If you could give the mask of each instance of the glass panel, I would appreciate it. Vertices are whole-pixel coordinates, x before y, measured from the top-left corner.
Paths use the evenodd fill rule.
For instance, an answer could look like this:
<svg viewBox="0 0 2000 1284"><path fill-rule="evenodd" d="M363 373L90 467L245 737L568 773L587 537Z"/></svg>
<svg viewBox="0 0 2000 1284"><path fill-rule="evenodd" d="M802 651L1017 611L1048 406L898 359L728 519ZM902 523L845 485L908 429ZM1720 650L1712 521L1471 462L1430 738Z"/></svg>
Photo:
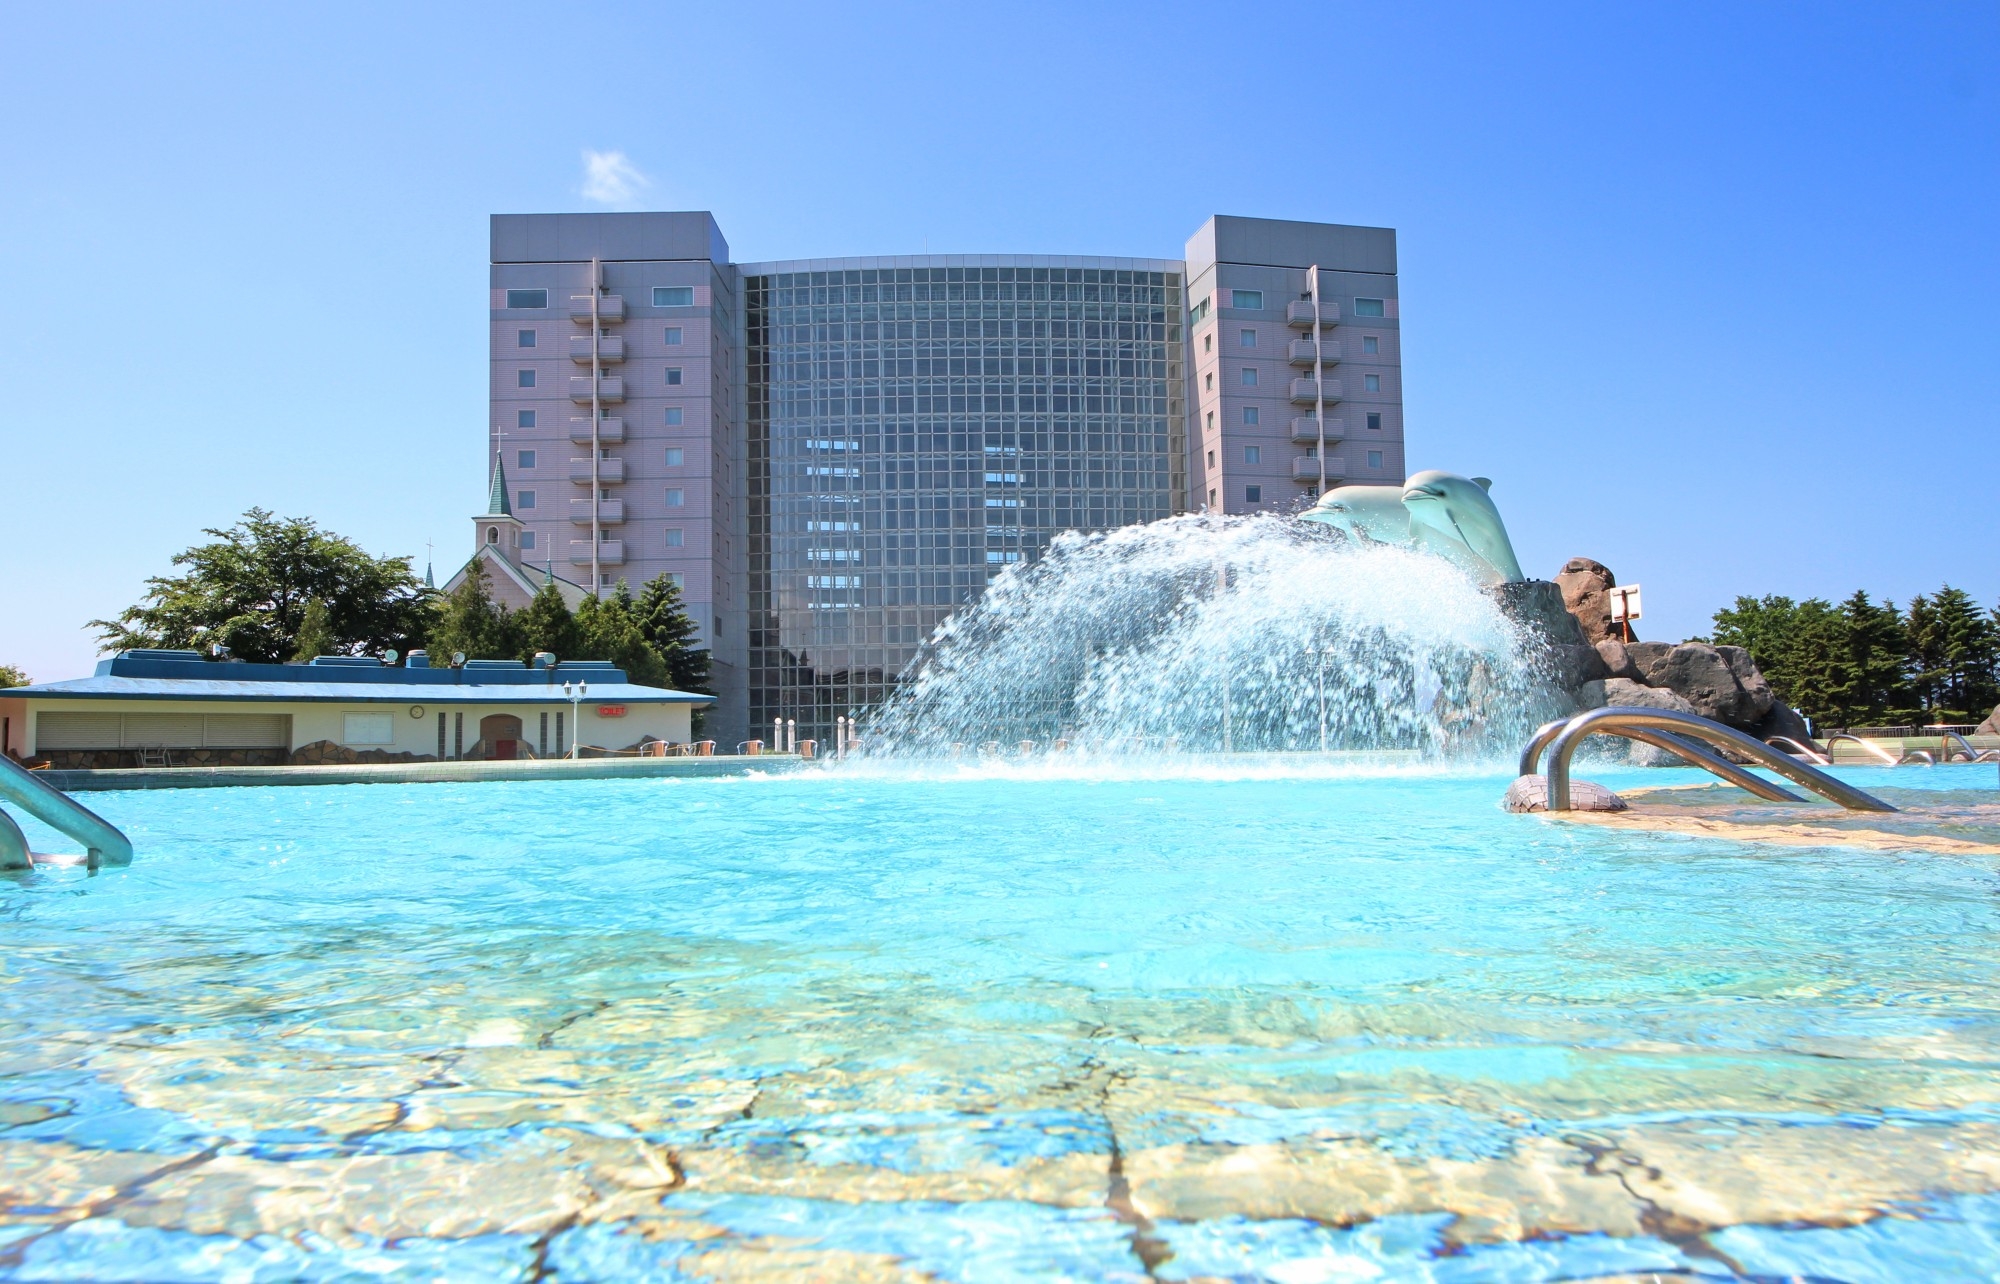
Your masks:
<svg viewBox="0 0 2000 1284"><path fill-rule="evenodd" d="M655 287L653 291L653 307L693 306L693 287Z"/></svg>
<svg viewBox="0 0 2000 1284"><path fill-rule="evenodd" d="M506 307L510 309L539 309L548 307L548 291L544 289L520 289L506 291Z"/></svg>

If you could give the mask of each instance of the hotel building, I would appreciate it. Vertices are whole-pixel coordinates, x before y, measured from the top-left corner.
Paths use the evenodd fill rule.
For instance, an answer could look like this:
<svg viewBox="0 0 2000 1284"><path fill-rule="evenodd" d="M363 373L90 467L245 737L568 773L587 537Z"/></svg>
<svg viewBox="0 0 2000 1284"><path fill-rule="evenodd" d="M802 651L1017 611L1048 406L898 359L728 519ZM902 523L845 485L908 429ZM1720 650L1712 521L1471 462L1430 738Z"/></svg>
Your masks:
<svg viewBox="0 0 2000 1284"><path fill-rule="evenodd" d="M485 557L592 589L674 575L712 653L717 702L708 731L725 746L793 718L802 737L831 739L834 718L881 701L930 631L1010 565L1034 561L1058 532L1146 522L1185 512L1292 511L1338 483L1398 484L1404 476L1395 232L1389 229L1214 216L1174 259L1022 255L938 255L737 263L710 213L495 215L492 220L489 486L503 478L509 521L482 524Z"/></svg>

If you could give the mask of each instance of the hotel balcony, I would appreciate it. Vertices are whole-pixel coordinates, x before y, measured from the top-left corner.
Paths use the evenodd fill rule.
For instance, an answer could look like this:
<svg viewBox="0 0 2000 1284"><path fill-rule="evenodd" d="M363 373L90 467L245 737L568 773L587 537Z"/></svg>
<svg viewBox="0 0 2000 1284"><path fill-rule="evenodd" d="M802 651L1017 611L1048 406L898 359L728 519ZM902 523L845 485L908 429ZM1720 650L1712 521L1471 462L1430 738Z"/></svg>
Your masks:
<svg viewBox="0 0 2000 1284"><path fill-rule="evenodd" d="M625 426L622 418L602 418L596 421L599 427L597 438L601 443L616 444L625 441ZM571 418L569 434L571 442L583 445L592 443L591 418Z"/></svg>
<svg viewBox="0 0 2000 1284"><path fill-rule="evenodd" d="M1291 425L1291 440L1297 444L1312 444L1320 441L1319 422L1315 417L1309 415L1292 419ZM1329 442L1339 441L1344 438L1344 420L1330 419L1326 421L1325 440Z"/></svg>
<svg viewBox="0 0 2000 1284"><path fill-rule="evenodd" d="M621 323L625 318L625 306L622 296L612 295L603 295L597 297L597 318L600 324ZM570 314L574 323L585 325L592 324L592 296L586 295L572 296L570 303Z"/></svg>
<svg viewBox="0 0 2000 1284"><path fill-rule="evenodd" d="M1290 385L1290 400L1299 404L1311 404L1321 399L1328 403L1339 402L1342 394L1341 382L1337 380L1294 379Z"/></svg>
<svg viewBox="0 0 2000 1284"><path fill-rule="evenodd" d="M1340 348L1338 343L1330 340L1323 340L1316 347L1312 339L1295 339L1289 344L1288 355L1291 364L1309 366L1319 359L1329 366L1340 361Z"/></svg>
<svg viewBox="0 0 2000 1284"><path fill-rule="evenodd" d="M597 560L600 565L614 566L623 564L625 560L625 545L623 540L607 540L596 544ZM592 543L587 540L570 542L569 562L576 566L589 566L592 561Z"/></svg>
<svg viewBox="0 0 2000 1284"><path fill-rule="evenodd" d="M619 524L625 521L623 499L605 499L598 502L598 520L601 525ZM573 500L571 504L570 520L573 524L588 526L592 521L592 506L588 500Z"/></svg>
<svg viewBox="0 0 2000 1284"><path fill-rule="evenodd" d="M1346 474L1344 459L1330 456L1323 460L1314 456L1301 456L1294 459L1293 477L1295 481L1317 485L1321 475L1321 463L1325 465L1325 478L1329 483L1345 479Z"/></svg>
<svg viewBox="0 0 2000 1284"><path fill-rule="evenodd" d="M1288 325L1309 330L1315 323L1315 309L1311 300L1294 300L1287 305L1286 318ZM1337 303L1323 302L1318 305L1317 320L1320 327L1332 327L1339 323L1339 308Z"/></svg>
<svg viewBox="0 0 2000 1284"><path fill-rule="evenodd" d="M625 343L622 336L608 335L597 337L597 356L601 363L623 362L626 358ZM592 359L592 338L588 335L572 335L569 340L571 361L588 365Z"/></svg>
<svg viewBox="0 0 2000 1284"><path fill-rule="evenodd" d="M598 381L598 401L605 403L621 403L625 397L624 380L617 376L606 376ZM588 404L592 399L592 380L587 376L569 378L570 389L569 394L572 401L581 404Z"/></svg>
<svg viewBox="0 0 2000 1284"><path fill-rule="evenodd" d="M611 484L622 483L625 479L625 461L621 458L597 459L596 481L600 484ZM592 460L588 457L570 459L570 478L574 483L587 486L593 484Z"/></svg>

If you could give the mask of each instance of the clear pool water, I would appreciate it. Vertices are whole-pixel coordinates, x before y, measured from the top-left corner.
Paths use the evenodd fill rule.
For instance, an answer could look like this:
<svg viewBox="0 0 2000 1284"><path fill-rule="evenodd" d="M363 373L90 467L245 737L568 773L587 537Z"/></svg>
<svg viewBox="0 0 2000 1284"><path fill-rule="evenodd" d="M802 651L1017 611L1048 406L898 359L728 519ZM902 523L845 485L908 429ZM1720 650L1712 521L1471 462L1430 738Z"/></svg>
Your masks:
<svg viewBox="0 0 2000 1284"><path fill-rule="evenodd" d="M2000 857L1660 832L1501 814L1502 775L1335 772L1248 764L1153 774L823 774L771 779L238 789L106 794L87 799L134 837L139 861L126 871L41 870L1 881L0 1276L22 1279L892 1279L1567 1280L1672 1273L1701 1278L1992 1279L2000 1265L2000 1028L1995 1021ZM1989 769L1851 773L1907 802L1992 798ZM1615 786L1690 776L1591 773Z"/></svg>

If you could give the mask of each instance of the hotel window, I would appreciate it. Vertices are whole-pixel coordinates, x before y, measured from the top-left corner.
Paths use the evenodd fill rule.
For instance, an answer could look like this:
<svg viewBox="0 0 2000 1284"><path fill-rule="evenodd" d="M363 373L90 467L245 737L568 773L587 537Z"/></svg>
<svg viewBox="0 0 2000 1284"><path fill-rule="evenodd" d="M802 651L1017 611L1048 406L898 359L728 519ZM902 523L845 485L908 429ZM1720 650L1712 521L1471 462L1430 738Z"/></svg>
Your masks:
<svg viewBox="0 0 2000 1284"><path fill-rule="evenodd" d="M1213 433L1215 426L1215 415L1213 411L1208 411L1206 414L1206 428L1208 432Z"/></svg>
<svg viewBox="0 0 2000 1284"><path fill-rule="evenodd" d="M536 468L537 453L535 450L518 450L517 455L517 467L524 470Z"/></svg>
<svg viewBox="0 0 2000 1284"><path fill-rule="evenodd" d="M684 547L684 528L666 528L664 532L666 547Z"/></svg>
<svg viewBox="0 0 2000 1284"><path fill-rule="evenodd" d="M668 580L677 588L684 587L684 574L676 572L668 572Z"/></svg>
<svg viewBox="0 0 2000 1284"><path fill-rule="evenodd" d="M1214 386L1213 381L1213 372L1209 372L1204 375L1205 390L1212 391Z"/></svg>
<svg viewBox="0 0 2000 1284"><path fill-rule="evenodd" d="M1208 492L1208 506L1213 509L1217 504L1217 491L1211 488Z"/></svg>
<svg viewBox="0 0 2000 1284"><path fill-rule="evenodd" d="M1240 381L1243 386L1257 386L1257 369L1245 367L1241 371Z"/></svg>
<svg viewBox="0 0 2000 1284"><path fill-rule="evenodd" d="M1374 355L1379 353L1379 344L1377 336L1363 336L1363 354Z"/></svg>
<svg viewBox="0 0 2000 1284"><path fill-rule="evenodd" d="M681 426L684 421L683 409L679 407L668 407L665 411L665 426L674 427Z"/></svg>
<svg viewBox="0 0 2000 1284"><path fill-rule="evenodd" d="M522 369L517 371L517 382L519 387L526 388L532 388L536 386L536 371L532 369Z"/></svg>
<svg viewBox="0 0 2000 1284"><path fill-rule="evenodd" d="M1380 374L1364 374L1364 390L1372 392L1380 391Z"/></svg>
<svg viewBox="0 0 2000 1284"><path fill-rule="evenodd" d="M1382 414L1378 412L1371 412L1366 415L1366 429L1379 432L1382 428Z"/></svg>
<svg viewBox="0 0 2000 1284"><path fill-rule="evenodd" d="M521 348L532 348L537 346L537 332L532 329L522 329L517 332L517 346Z"/></svg>
<svg viewBox="0 0 2000 1284"><path fill-rule="evenodd" d="M1244 447L1244 458L1246 464L1257 464L1261 462L1261 447L1256 445L1249 445Z"/></svg>
<svg viewBox="0 0 2000 1284"><path fill-rule="evenodd" d="M664 344L672 346L682 345L683 340L682 336L683 332L681 327L666 327L664 331Z"/></svg>
<svg viewBox="0 0 2000 1284"><path fill-rule="evenodd" d="M506 291L506 306L510 309L541 309L548 307L548 291L544 289L522 289Z"/></svg>
<svg viewBox="0 0 2000 1284"><path fill-rule="evenodd" d="M536 410L519 410L517 414L517 428L534 428L536 424Z"/></svg>
<svg viewBox="0 0 2000 1284"><path fill-rule="evenodd" d="M520 547L525 550L534 549L536 545L535 532L528 530L523 530L520 535Z"/></svg>
<svg viewBox="0 0 2000 1284"><path fill-rule="evenodd" d="M1246 348L1256 348L1256 330L1247 328L1240 331L1240 346Z"/></svg>
<svg viewBox="0 0 2000 1284"><path fill-rule="evenodd" d="M1211 449L1206 452L1206 464L1209 469L1213 469L1216 465L1216 456L1215 451Z"/></svg>
<svg viewBox="0 0 2000 1284"><path fill-rule="evenodd" d="M671 467L679 467L684 465L684 449L675 447L665 449L665 465Z"/></svg>
<svg viewBox="0 0 2000 1284"><path fill-rule="evenodd" d="M1203 337L1203 348L1204 352L1212 351L1212 346L1213 334L1205 334Z"/></svg>
<svg viewBox="0 0 2000 1284"><path fill-rule="evenodd" d="M1384 300L1377 298L1355 298L1354 303L1354 316L1359 317L1373 317L1377 318L1385 316Z"/></svg>
<svg viewBox="0 0 2000 1284"><path fill-rule="evenodd" d="M684 506L685 500L685 490L678 488L670 488L665 491L665 502L667 506L672 507Z"/></svg>
<svg viewBox="0 0 2000 1284"><path fill-rule="evenodd" d="M1368 467L1372 469L1379 469L1383 468L1384 452L1377 450L1372 450L1367 452Z"/></svg>
<svg viewBox="0 0 2000 1284"><path fill-rule="evenodd" d="M665 370L665 383L670 386L676 386L682 384L682 368L670 367Z"/></svg>
<svg viewBox="0 0 2000 1284"><path fill-rule="evenodd" d="M532 490L522 490L517 493L517 508L524 509L534 509L536 505L536 492Z"/></svg>
<svg viewBox="0 0 2000 1284"><path fill-rule="evenodd" d="M1254 426L1259 424L1260 411L1258 407L1250 406L1243 409L1242 421L1245 425Z"/></svg>
<svg viewBox="0 0 2000 1284"><path fill-rule="evenodd" d="M693 306L693 287L654 287L653 292L653 306L658 307Z"/></svg>
<svg viewBox="0 0 2000 1284"><path fill-rule="evenodd" d="M1264 307L1263 292L1259 290L1249 290L1237 289L1232 291L1232 297L1233 305L1239 309L1260 310Z"/></svg>
<svg viewBox="0 0 2000 1284"><path fill-rule="evenodd" d="M1252 504L1261 503L1261 485L1247 485L1245 489L1245 502Z"/></svg>

